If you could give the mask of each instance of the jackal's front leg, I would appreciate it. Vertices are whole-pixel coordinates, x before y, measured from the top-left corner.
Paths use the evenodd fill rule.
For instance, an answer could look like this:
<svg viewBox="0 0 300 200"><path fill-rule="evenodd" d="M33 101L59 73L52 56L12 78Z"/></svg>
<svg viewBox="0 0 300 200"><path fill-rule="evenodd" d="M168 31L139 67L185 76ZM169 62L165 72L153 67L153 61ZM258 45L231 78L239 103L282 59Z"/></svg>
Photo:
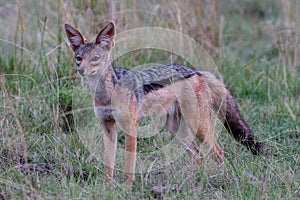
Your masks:
<svg viewBox="0 0 300 200"><path fill-rule="evenodd" d="M113 178L113 175L115 160L117 145L117 132L116 125L115 121L111 120L107 121L105 121L103 125L104 125L104 170L106 174L105 180L105 184L108 186L110 186L112 182Z"/></svg>
<svg viewBox="0 0 300 200"><path fill-rule="evenodd" d="M125 141L126 145L125 152L125 161L124 165L125 175L125 187L126 189L130 189L135 178L135 174L136 156L137 138L137 130L135 125L134 124L135 127L133 127L131 133L125 133Z"/></svg>
<svg viewBox="0 0 300 200"><path fill-rule="evenodd" d="M122 85L117 85L114 90L112 97L112 106L114 109L114 116L118 124L118 127L124 132L125 136L125 158L124 162L125 182L125 188L130 189L135 178L136 151L137 143L137 100L133 94L133 92L127 88L123 88Z"/></svg>

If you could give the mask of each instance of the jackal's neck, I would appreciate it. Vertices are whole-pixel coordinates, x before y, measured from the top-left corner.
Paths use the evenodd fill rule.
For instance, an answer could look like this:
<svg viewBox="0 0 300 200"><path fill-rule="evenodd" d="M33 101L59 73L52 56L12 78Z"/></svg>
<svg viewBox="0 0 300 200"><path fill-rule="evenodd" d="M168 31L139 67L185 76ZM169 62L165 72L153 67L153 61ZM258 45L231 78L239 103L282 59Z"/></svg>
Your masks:
<svg viewBox="0 0 300 200"><path fill-rule="evenodd" d="M100 74L94 76L88 77L88 80L89 88L93 98L94 98L95 106L105 106L110 105L111 99L111 95L112 95L115 84L115 75L113 69L111 65L109 65Z"/></svg>

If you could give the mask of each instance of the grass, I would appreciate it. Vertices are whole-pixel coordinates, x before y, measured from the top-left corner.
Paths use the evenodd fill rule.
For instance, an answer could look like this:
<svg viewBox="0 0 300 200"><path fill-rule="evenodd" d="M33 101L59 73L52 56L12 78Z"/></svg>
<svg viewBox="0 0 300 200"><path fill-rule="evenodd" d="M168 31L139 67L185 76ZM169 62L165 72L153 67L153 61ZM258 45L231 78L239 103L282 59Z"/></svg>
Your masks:
<svg viewBox="0 0 300 200"><path fill-rule="evenodd" d="M162 4L157 1L85 1L73 3L72 1L4 1L0 3L1 26L0 31L0 80L1 90L0 107L0 199L153 199L152 188L161 185L166 187L164 198L169 199L300 199L300 152L299 141L300 129L299 28L299 2L291 0L241 1L227 0L217 4L216 0L201 2L194 0L184 1L166 1ZM74 68L73 57L65 42L62 27L63 22L68 21L81 29L89 37L95 35L99 28L111 18L115 19L118 32L138 27L151 26L165 27L183 32L201 44L209 53L218 67L224 81L237 97L243 115L260 140L266 143L264 155L260 157L255 157L232 139L219 124L215 129L216 137L226 156L225 169L219 169L213 160L208 157L202 166L195 165L163 128L156 126L160 119L147 120L141 124L142 130L138 145L138 173L131 193L123 190L124 175L122 171L122 153L118 154L114 187L110 189L105 188L103 183L104 177L102 159L103 141L93 113L91 100L85 82L78 77ZM158 50L142 50L129 53L116 61L117 65L129 68L143 64L177 62L186 64L183 58ZM118 148L124 148L124 138L120 132Z"/></svg>

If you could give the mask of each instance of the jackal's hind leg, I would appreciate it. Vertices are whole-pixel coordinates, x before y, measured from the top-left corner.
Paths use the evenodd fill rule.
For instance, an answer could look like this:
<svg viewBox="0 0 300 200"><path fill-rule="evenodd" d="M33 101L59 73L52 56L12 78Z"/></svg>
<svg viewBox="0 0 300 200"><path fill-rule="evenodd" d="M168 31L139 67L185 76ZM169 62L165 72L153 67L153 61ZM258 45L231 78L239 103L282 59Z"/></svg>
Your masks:
<svg viewBox="0 0 300 200"><path fill-rule="evenodd" d="M189 141L184 141L182 137L178 131L179 131L180 121L181 117L177 116L173 114L168 114L166 123L168 131L174 136L187 152L190 157L198 163L200 164L201 162L202 154L198 146L193 140Z"/></svg>
<svg viewBox="0 0 300 200"><path fill-rule="evenodd" d="M196 135L200 142L204 144L213 155L216 160L219 164L222 164L224 161L225 160L223 151L222 150L217 143L217 142L214 135L209 123L209 122L203 124L202 125L200 124L198 131Z"/></svg>

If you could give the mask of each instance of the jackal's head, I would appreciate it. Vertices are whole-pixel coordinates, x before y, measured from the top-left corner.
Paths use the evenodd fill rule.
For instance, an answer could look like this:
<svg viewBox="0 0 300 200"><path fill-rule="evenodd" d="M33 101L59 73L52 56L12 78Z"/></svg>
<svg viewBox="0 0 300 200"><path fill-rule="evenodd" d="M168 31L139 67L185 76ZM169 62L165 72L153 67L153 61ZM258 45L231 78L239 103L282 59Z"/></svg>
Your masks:
<svg viewBox="0 0 300 200"><path fill-rule="evenodd" d="M91 42L87 41L80 32L69 24L65 24L65 29L67 37L70 43L70 46L74 52L78 72L83 76L92 76L103 73L104 69L110 66L109 55L112 48L114 44L115 27L113 22L109 22L97 35L95 41Z"/></svg>

